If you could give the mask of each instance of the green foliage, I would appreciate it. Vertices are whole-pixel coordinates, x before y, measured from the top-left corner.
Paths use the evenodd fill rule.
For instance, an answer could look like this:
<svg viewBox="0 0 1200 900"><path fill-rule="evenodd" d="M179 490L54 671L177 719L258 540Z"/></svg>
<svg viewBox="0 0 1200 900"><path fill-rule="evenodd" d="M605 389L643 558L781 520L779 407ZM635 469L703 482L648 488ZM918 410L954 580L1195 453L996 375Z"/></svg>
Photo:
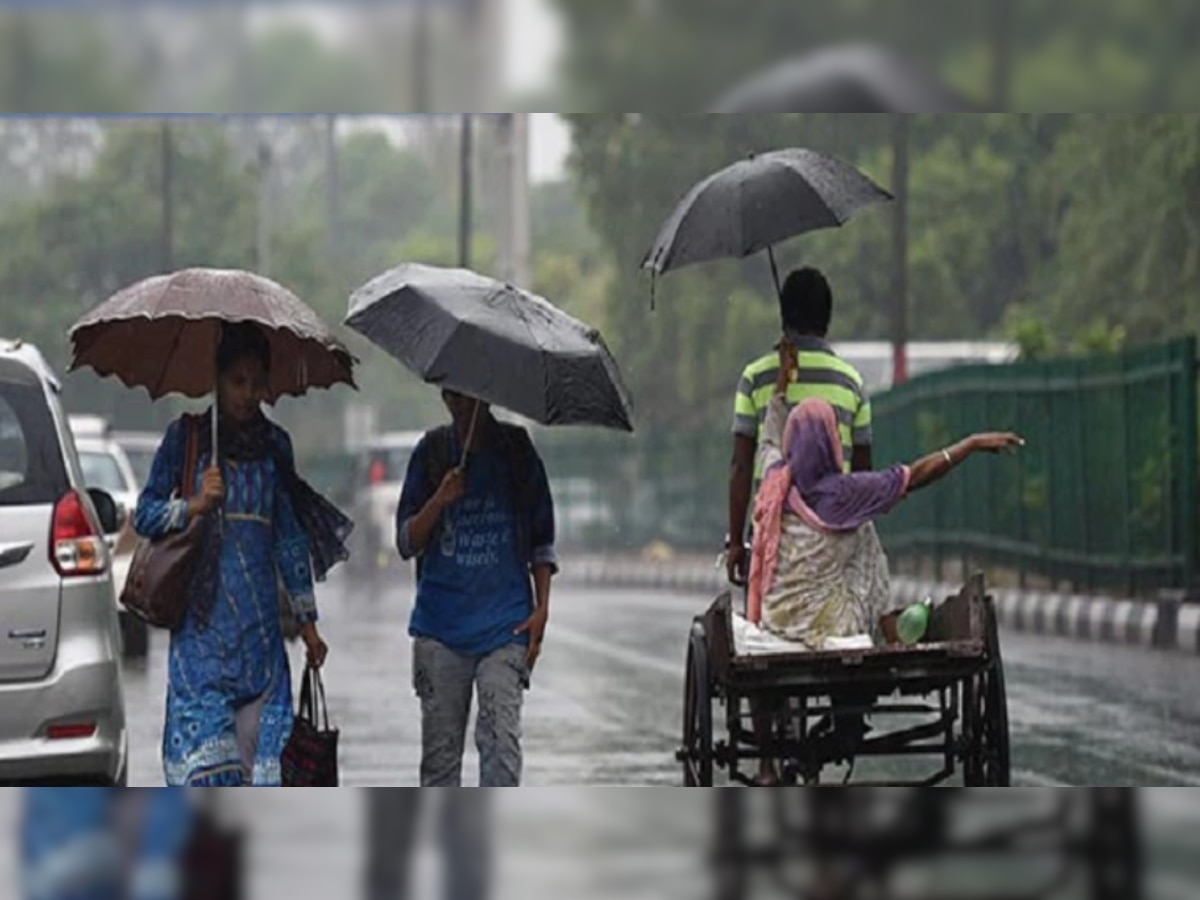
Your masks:
<svg viewBox="0 0 1200 900"><path fill-rule="evenodd" d="M1007 312L1005 329L1008 338L1017 345L1021 360L1029 362L1045 361L1059 353L1059 344L1048 325L1035 314L1022 307L1013 307Z"/></svg>
<svg viewBox="0 0 1200 900"><path fill-rule="evenodd" d="M1200 304L1196 303L1200 273L1200 115L1073 115L1071 128L1058 139L1042 179L1061 212L1058 220L1056 264L1039 271L1036 284L1049 296L1049 310L1054 321L1073 327L1101 318L1126 327L1131 340L1142 341L1166 334L1200 329Z"/></svg>
<svg viewBox="0 0 1200 900"><path fill-rule="evenodd" d="M917 116L910 133L909 331L913 340L1013 338L1029 360L1060 354L1113 353L1126 345L1200 327L1200 116L1156 116L991 114L955 117ZM638 263L676 201L696 181L751 150L799 144L825 150L854 162L887 187L890 181L890 131L875 117L817 115L710 117L648 114L570 114L575 141L572 169L615 270L604 315L614 347L626 365L643 417L652 422L723 423L740 366L769 347L778 328L765 259L710 264L666 276L658 286L658 311L651 315L644 305L649 284L637 272ZM885 207L867 212L845 228L805 236L778 248L782 267L811 262L827 272L835 289L835 339L883 339L890 335L893 217Z"/></svg>

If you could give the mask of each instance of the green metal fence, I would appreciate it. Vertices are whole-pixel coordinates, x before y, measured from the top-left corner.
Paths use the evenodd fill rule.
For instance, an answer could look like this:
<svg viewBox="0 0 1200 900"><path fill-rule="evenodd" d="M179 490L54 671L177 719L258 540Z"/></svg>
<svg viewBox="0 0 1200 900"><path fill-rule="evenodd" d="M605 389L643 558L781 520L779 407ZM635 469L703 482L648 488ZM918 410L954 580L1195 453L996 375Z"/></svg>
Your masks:
<svg viewBox="0 0 1200 900"><path fill-rule="evenodd" d="M1190 587L1196 583L1198 558L1197 347L1191 338L1122 355L1009 366L973 366L925 376L875 398L876 463L909 461L976 430L1017 430L1028 442L1017 458L974 458L948 480L914 496L882 524L881 530L892 556L959 558L1033 574L1083 589L1103 586L1135 593L1161 587Z"/></svg>

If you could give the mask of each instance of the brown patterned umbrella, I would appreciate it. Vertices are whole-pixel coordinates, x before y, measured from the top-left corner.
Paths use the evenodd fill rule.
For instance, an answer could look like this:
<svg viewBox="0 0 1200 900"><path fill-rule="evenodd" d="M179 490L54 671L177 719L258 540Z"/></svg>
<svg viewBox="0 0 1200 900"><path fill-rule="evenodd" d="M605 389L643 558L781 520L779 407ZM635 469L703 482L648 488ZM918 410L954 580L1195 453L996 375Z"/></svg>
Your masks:
<svg viewBox="0 0 1200 900"><path fill-rule="evenodd" d="M144 387L155 400L173 392L197 399L215 391L215 361L223 323L247 322L259 325L270 340L272 361L268 391L270 403L285 395L300 396L312 388L327 388L340 383L354 386L353 367L357 361L316 314L292 292L270 279L245 271L195 268L151 277L122 290L80 319L70 332L73 351L72 371L89 366L103 376L115 376L130 387Z"/></svg>

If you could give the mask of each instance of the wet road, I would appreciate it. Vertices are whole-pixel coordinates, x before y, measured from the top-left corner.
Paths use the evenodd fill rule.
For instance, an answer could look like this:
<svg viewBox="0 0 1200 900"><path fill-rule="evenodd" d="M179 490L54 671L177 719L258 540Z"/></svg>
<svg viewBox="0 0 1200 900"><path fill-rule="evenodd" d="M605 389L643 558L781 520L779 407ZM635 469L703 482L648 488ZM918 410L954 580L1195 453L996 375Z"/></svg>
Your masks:
<svg viewBox="0 0 1200 900"><path fill-rule="evenodd" d="M706 606L706 597L561 588L555 596L547 645L526 704L526 785L678 785L680 775L672 757L678 740L684 642L692 616ZM1008 678L1015 776L1018 785L1173 786L1200 784L1200 659L1005 633L1003 642ZM331 582L321 593L323 632L332 649L326 680L332 716L343 733L343 772L346 786L406 786L414 784L419 758L418 708L410 687L409 643L406 634L409 589L401 586L376 599L341 582ZM157 636L147 665L127 672L127 696L132 730L132 782L138 785L160 785L159 745L165 681L165 643ZM478 771L473 754L468 757L466 777L470 784Z"/></svg>
<svg viewBox="0 0 1200 900"><path fill-rule="evenodd" d="M712 880L704 858L711 835L714 792L645 790L597 792L577 789L490 792L491 808L480 812L493 824L493 900L617 900L693 900L712 896ZM310 900L357 897L365 855L364 791L345 790L315 794L298 792L221 792L227 819L247 827L246 875L248 900ZM1196 859L1200 798L1195 790L1144 790L1142 804L1148 875L1146 900L1196 900L1200 895L1200 867ZM427 827L419 841L414 870L415 897L436 897L443 860ZM0 896L19 898L15 841L0 841ZM12 833L20 802L20 789L0 789L0 832ZM1022 822L1054 792L1034 791L1037 796L1011 797ZM1060 900L1086 900L1087 892L1065 889L1054 896ZM767 898L783 895L764 890L751 896ZM997 810L997 798L992 794L985 809ZM981 806L966 811L977 821Z"/></svg>

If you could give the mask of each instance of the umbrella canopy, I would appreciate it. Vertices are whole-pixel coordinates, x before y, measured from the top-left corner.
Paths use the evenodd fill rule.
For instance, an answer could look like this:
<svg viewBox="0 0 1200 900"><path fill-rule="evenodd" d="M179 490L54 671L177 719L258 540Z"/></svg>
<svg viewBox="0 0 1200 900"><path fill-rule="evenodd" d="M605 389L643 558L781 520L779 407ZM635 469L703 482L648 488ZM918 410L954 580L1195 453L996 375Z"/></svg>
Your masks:
<svg viewBox="0 0 1200 900"><path fill-rule="evenodd" d="M544 425L593 425L632 432L631 404L616 363L598 332L535 295L468 270L405 264L378 276L351 295L347 324L404 364L426 382L500 406Z"/></svg>
<svg viewBox="0 0 1200 900"><path fill-rule="evenodd" d="M849 164L813 151L795 148L756 155L727 167L693 187L664 223L652 248L644 258L642 266L656 275L696 263L723 258L741 258L772 247L776 243L810 231L840 226L869 205L890 200L891 195Z"/></svg>
<svg viewBox="0 0 1200 900"><path fill-rule="evenodd" d="M723 113L838 112L842 113L937 112L972 112L976 107L926 71L892 51L868 45L827 48L781 64L741 84L719 100L713 111Z"/></svg>
<svg viewBox="0 0 1200 900"><path fill-rule="evenodd" d="M145 387L154 400L175 392L195 399L214 392L216 384L215 359L224 323L247 322L259 325L270 340L272 360L267 396L271 403L285 395L300 396L312 388L323 388L342 383L354 386L353 369L356 360L315 313L288 289L269 279L246 271L194 268L148 278L121 291L83 317L69 332L73 350L72 371L89 366L103 376L116 376L129 387Z"/></svg>

